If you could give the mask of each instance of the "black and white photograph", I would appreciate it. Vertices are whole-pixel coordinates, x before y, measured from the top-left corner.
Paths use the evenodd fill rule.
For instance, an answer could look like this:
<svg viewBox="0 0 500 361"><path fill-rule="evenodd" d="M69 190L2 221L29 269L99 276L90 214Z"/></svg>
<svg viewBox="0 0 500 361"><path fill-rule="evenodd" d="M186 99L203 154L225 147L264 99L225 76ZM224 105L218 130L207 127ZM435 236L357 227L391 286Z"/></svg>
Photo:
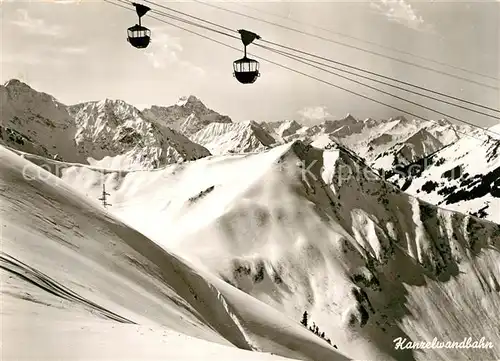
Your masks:
<svg viewBox="0 0 500 361"><path fill-rule="evenodd" d="M282 0L0 0L0 360L10 361L500 361L500 0Z"/></svg>

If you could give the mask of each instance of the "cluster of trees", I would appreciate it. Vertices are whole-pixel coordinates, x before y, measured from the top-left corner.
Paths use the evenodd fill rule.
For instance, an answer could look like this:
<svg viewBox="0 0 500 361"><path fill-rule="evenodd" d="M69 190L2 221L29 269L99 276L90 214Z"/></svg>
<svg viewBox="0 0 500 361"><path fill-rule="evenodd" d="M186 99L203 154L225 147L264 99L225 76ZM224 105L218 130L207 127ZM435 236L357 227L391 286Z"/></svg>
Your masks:
<svg viewBox="0 0 500 361"><path fill-rule="evenodd" d="M302 318L301 324L315 334L323 339L331 345L332 344L330 339L325 337L325 332L320 332L319 328L314 322L308 327L309 320L309 316L307 312L308 311L305 311ZM333 344L333 347L337 348L337 346Z"/></svg>

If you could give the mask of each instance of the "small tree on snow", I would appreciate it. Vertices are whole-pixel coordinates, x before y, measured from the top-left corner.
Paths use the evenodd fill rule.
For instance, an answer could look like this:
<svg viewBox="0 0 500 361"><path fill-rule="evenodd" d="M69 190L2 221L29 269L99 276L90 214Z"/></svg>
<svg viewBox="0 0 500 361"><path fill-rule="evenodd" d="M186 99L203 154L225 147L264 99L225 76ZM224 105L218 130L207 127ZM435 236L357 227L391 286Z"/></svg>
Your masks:
<svg viewBox="0 0 500 361"><path fill-rule="evenodd" d="M302 318L301 324L306 327L308 326L308 315L307 311L305 311Z"/></svg>

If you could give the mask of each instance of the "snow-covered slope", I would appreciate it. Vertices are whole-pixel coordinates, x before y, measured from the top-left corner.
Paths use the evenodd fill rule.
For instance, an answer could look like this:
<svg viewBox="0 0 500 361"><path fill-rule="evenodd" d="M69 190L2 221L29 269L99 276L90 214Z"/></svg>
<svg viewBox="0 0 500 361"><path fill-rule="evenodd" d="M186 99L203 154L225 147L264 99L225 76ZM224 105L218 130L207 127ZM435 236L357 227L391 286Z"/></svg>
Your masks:
<svg viewBox="0 0 500 361"><path fill-rule="evenodd" d="M37 306L33 303L31 309L36 312L38 317L29 317L27 312L17 316L9 315L4 315L4 328L7 324L9 332L3 335L2 341L6 345L2 353L3 360L153 360L198 361L214 360L221 361L295 361L268 353L252 352L188 336L182 333L174 332L168 328L148 325L119 324L97 320L82 318L75 322L75 313L49 313L46 306ZM29 338L30 347L20 347L20 340L25 340L29 334L34 336Z"/></svg>
<svg viewBox="0 0 500 361"><path fill-rule="evenodd" d="M277 141L255 121L246 121L235 123L211 123L190 137L193 141L204 146L213 154L239 153L258 152L267 149Z"/></svg>
<svg viewBox="0 0 500 361"><path fill-rule="evenodd" d="M192 95L188 97L182 97L175 105L166 107L162 106L152 106L151 108L143 110L143 115L148 119L181 132L189 137L207 125L214 123L232 123L231 119L208 108L195 96Z"/></svg>
<svg viewBox="0 0 500 361"><path fill-rule="evenodd" d="M209 151L203 147L192 142L182 134L165 126L146 120L136 108L120 100L107 100L80 104L70 107L70 111L74 116L78 131L75 136L79 152L93 158L88 160L90 164L99 165L106 168L125 169L137 168L142 169L155 168L166 164L197 159L209 155Z"/></svg>
<svg viewBox="0 0 500 361"><path fill-rule="evenodd" d="M255 360L280 360L279 357L249 351L265 351L305 360L347 360L343 356L294 321L275 310L157 246L143 235L102 210L96 202L85 197L74 187L0 146L0 209L2 248L0 255L1 277L2 359L18 360L25 357L38 360L47 357L51 359L120 358L163 356L167 359L184 360L228 359Z"/></svg>
<svg viewBox="0 0 500 361"><path fill-rule="evenodd" d="M469 136L464 136L458 141L428 156L386 174L387 179L398 185L407 192L431 203L450 209L477 216L500 224L500 137L489 136L479 130Z"/></svg>
<svg viewBox="0 0 500 361"><path fill-rule="evenodd" d="M489 127L489 130L492 132L500 134L500 123L498 124L497 124L493 126ZM494 135L493 135L496 139L498 137Z"/></svg>
<svg viewBox="0 0 500 361"><path fill-rule="evenodd" d="M110 191L111 212L132 225L158 243L165 245L194 264L203 264L204 269L298 321L306 309L311 319L341 351L352 358L375 360L425 360L496 359L500 357L498 325L500 321L500 268L500 226L438 208L401 192L368 169L360 158L341 146L325 151L296 142L260 153L206 158L187 164L170 166L154 172L105 173L81 166L70 166L61 172L62 179L95 198L99 196L101 181ZM483 337L495 346L491 349L426 349L417 351L395 349L393 339L403 337L413 341L462 341L466 336L478 341Z"/></svg>

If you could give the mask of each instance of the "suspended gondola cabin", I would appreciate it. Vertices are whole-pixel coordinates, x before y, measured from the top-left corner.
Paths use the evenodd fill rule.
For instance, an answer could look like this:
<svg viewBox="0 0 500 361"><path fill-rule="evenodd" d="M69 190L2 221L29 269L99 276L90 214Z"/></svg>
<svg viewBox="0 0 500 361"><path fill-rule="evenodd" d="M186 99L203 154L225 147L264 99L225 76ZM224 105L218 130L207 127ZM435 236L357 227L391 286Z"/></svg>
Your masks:
<svg viewBox="0 0 500 361"><path fill-rule="evenodd" d="M255 82L260 75L259 70L259 62L255 60L250 59L245 56L244 58L234 61L233 66L234 71L234 75L239 82L245 84L250 84Z"/></svg>
<svg viewBox="0 0 500 361"><path fill-rule="evenodd" d="M141 22L141 18L151 9L149 7L136 3L132 3L136 7L136 11L139 18L139 23L127 29L128 37L128 41L133 47L141 49L145 48L149 45L151 38L151 32L147 27L142 26Z"/></svg>
<svg viewBox="0 0 500 361"><path fill-rule="evenodd" d="M252 32L245 30L238 30L241 36L242 41L244 45L244 57L240 59L233 62L233 75L240 83L245 84L250 84L255 82L260 75L259 68L259 62L253 59L248 58L247 55L246 47L256 39L260 39L260 36Z"/></svg>

